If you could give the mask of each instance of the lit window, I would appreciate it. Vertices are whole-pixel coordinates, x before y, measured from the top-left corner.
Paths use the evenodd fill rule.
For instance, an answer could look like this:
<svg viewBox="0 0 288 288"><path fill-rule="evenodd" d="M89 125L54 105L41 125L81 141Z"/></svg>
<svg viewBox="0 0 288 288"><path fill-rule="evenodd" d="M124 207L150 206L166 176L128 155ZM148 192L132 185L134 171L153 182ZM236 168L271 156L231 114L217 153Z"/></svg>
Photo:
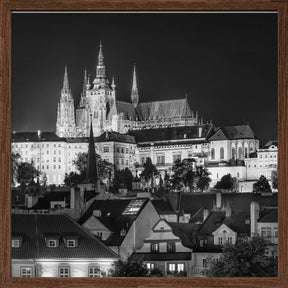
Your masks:
<svg viewBox="0 0 288 288"><path fill-rule="evenodd" d="M88 277L100 277L100 267L98 266L90 266L88 269Z"/></svg>
<svg viewBox="0 0 288 288"><path fill-rule="evenodd" d="M57 240L48 240L47 245L47 247L57 247Z"/></svg>
<svg viewBox="0 0 288 288"><path fill-rule="evenodd" d="M21 267L20 274L21 272L21 277L32 277L33 272L33 268L31 267Z"/></svg>
<svg viewBox="0 0 288 288"><path fill-rule="evenodd" d="M20 246L20 240L18 239L14 239L16 240L12 240L12 247L15 248L19 248Z"/></svg>
<svg viewBox="0 0 288 288"><path fill-rule="evenodd" d="M154 269L155 265L154 267L154 263L146 263L146 266L148 270L150 270Z"/></svg>
<svg viewBox="0 0 288 288"><path fill-rule="evenodd" d="M151 251L154 252L159 252L159 243L151 243Z"/></svg>
<svg viewBox="0 0 288 288"><path fill-rule="evenodd" d="M66 266L64 267L59 267L59 277L70 277L70 267Z"/></svg>
<svg viewBox="0 0 288 288"><path fill-rule="evenodd" d="M177 266L177 271L179 272L180 271L184 271L184 263L179 263Z"/></svg>
<svg viewBox="0 0 288 288"><path fill-rule="evenodd" d="M170 263L168 266L168 270L171 271L176 271L176 265L174 263Z"/></svg>
<svg viewBox="0 0 288 288"><path fill-rule="evenodd" d="M142 206L145 201L144 199L138 199L136 200L131 200L129 204L127 206L122 213L122 215L136 215L138 213Z"/></svg>

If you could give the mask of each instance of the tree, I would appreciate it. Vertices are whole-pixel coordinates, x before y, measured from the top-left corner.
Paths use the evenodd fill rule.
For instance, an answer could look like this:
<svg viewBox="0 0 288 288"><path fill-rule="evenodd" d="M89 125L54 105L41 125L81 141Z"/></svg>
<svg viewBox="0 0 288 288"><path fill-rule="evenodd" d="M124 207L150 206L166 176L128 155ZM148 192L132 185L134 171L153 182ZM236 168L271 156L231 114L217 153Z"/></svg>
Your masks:
<svg viewBox="0 0 288 288"><path fill-rule="evenodd" d="M149 271L141 258L137 257L130 256L126 261L120 260L119 260L113 264L113 267L111 271L111 276L114 277L146 277L149 275Z"/></svg>
<svg viewBox="0 0 288 288"><path fill-rule="evenodd" d="M112 184L112 189L114 193L117 193L119 188L121 184L125 186L128 190L132 190L132 182L134 177L133 176L132 172L127 167L124 169L120 170L116 170L114 174L114 178Z"/></svg>
<svg viewBox="0 0 288 288"><path fill-rule="evenodd" d="M224 189L234 191L236 190L237 180L234 176L233 178L230 173L223 176L220 181L218 181L214 187L214 188L219 189Z"/></svg>
<svg viewBox="0 0 288 288"><path fill-rule="evenodd" d="M17 182L20 183L25 183L27 184L31 182L34 178L39 176L40 175L40 171L39 171L34 167L33 162L31 163L23 162L18 165L17 174Z"/></svg>
<svg viewBox="0 0 288 288"><path fill-rule="evenodd" d="M178 159L174 162L172 169L173 175L172 173L171 181L173 188L181 190L187 187L191 188L189 189L194 189L194 183L195 173L194 169L195 165L195 159L191 159L189 158L187 159L183 159L182 161Z"/></svg>
<svg viewBox="0 0 288 288"><path fill-rule="evenodd" d="M19 153L16 153L12 152L11 155L11 186L15 186L17 179L18 173L19 161L21 157Z"/></svg>
<svg viewBox="0 0 288 288"><path fill-rule="evenodd" d="M70 172L69 174L65 173L64 180L65 185L68 186L76 186L80 183L82 183L85 179L86 175L83 173L79 174L75 172Z"/></svg>
<svg viewBox="0 0 288 288"><path fill-rule="evenodd" d="M259 179L256 183L253 184L253 192L260 192L258 193L265 192L272 192L271 187L267 179L262 174Z"/></svg>
<svg viewBox="0 0 288 288"><path fill-rule="evenodd" d="M277 170L273 170L271 173L272 188L274 189L278 189L278 172Z"/></svg>
<svg viewBox="0 0 288 288"><path fill-rule="evenodd" d="M205 167L201 166L198 166L196 169L197 177L198 179L196 184L198 189L200 189L203 193L203 191L208 189L209 185L210 185L211 179L209 176L210 174Z"/></svg>
<svg viewBox="0 0 288 288"><path fill-rule="evenodd" d="M144 179L146 183L149 183L151 180L151 186L153 189L154 183L154 176L158 175L159 173L156 167L152 162L151 158L148 157L143 165L144 169L140 175L140 178Z"/></svg>
<svg viewBox="0 0 288 288"><path fill-rule="evenodd" d="M210 266L207 271L208 276L213 277L277 277L278 264L276 258L264 255L268 244L266 240L260 237L255 237L251 240L247 240L241 239L236 244L232 244L228 243L223 246L223 253L218 261L211 261Z"/></svg>
<svg viewBox="0 0 288 288"><path fill-rule="evenodd" d="M76 185L80 183L85 179L88 167L88 153L84 152L80 153L78 153L77 158L72 161L72 164L75 165L77 172L78 170L78 172L76 176L74 171L69 174L65 174L64 184L65 183L74 183L74 185ZM103 182L106 182L106 184L111 181L113 166L112 164L105 160L101 159L100 155L96 154L96 159L98 175L99 179ZM77 182L78 179L81 182Z"/></svg>

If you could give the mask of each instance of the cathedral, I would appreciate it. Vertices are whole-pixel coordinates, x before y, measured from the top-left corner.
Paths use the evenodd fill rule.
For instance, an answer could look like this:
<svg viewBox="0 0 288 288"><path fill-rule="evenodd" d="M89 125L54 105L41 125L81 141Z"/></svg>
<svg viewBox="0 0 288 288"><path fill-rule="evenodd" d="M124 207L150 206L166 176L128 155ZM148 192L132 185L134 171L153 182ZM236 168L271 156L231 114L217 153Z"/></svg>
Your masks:
<svg viewBox="0 0 288 288"><path fill-rule="evenodd" d="M98 136L105 132L110 131L125 133L134 130L186 126L192 126L202 124L203 120L198 117L198 112L192 111L186 97L182 99L161 101L140 102L137 84L136 68L134 64L132 89L131 90L131 102L126 102L117 100L116 95L116 86L113 77L111 82L107 79L106 75L102 45L100 41L99 52L95 78L92 83L85 70L83 87L80 100L75 112L74 100L69 86L67 66L65 68L63 88L62 89L57 111L56 134L60 137L72 138L75 137L88 137L91 121L92 123L94 136Z"/></svg>

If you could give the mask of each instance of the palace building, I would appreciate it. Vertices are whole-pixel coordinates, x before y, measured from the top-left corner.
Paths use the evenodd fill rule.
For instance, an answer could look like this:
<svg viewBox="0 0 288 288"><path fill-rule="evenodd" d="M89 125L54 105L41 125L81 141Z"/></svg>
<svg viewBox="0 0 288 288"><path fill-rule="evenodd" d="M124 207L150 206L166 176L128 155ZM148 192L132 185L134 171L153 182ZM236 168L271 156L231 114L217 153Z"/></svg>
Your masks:
<svg viewBox="0 0 288 288"><path fill-rule="evenodd" d="M229 173L239 181L239 191L251 190L253 184L263 173L270 180L272 170L277 170L277 146L260 150L259 141L249 124L223 127L217 127L210 121L203 124L203 119L198 117L198 111L192 111L187 98L172 100L141 102L137 85L136 67L134 65L131 95L131 102L125 102L117 99L116 86L113 78L111 82L106 77L102 43L100 47L95 79L92 81L85 70L83 87L79 104L75 106L69 83L67 66L65 68L63 85L57 111L56 132L16 132L12 134L12 152L20 153L22 162L34 163L36 169L46 175L48 184L63 185L64 175L76 170L73 162L80 152L88 152L88 137L92 126L95 139L95 150L103 159L111 163L117 169L129 168L134 175L142 171L144 163L149 156L163 177L166 172L170 173L176 159L194 158L197 165L203 165L209 170L212 181L211 187L215 185L223 176ZM262 154L269 155L269 160L273 160L273 167L262 164Z"/></svg>

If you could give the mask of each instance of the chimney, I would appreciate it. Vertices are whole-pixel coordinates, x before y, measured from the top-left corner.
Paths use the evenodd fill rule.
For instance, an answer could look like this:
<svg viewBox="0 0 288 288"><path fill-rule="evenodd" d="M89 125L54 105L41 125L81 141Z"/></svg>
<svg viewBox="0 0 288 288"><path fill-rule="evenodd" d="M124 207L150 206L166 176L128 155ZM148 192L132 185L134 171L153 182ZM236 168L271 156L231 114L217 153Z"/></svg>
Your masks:
<svg viewBox="0 0 288 288"><path fill-rule="evenodd" d="M75 188L71 188L70 191L70 208L73 209L75 208Z"/></svg>
<svg viewBox="0 0 288 288"><path fill-rule="evenodd" d="M217 192L216 195L216 207L217 209L221 209L222 203L222 196L221 192Z"/></svg>
<svg viewBox="0 0 288 288"><path fill-rule="evenodd" d="M250 230L251 234L250 236L252 237L257 235L257 221L259 218L260 211L260 207L258 202L251 202L250 205Z"/></svg>
<svg viewBox="0 0 288 288"><path fill-rule="evenodd" d="M101 217L102 213L101 210L93 210L93 216L97 217Z"/></svg>
<svg viewBox="0 0 288 288"><path fill-rule="evenodd" d="M209 215L209 210L208 209L204 209L203 212L203 222L206 220Z"/></svg>
<svg viewBox="0 0 288 288"><path fill-rule="evenodd" d="M225 215L226 217L230 217L232 214L232 212L229 201L228 201L226 206L225 209Z"/></svg>
<svg viewBox="0 0 288 288"><path fill-rule="evenodd" d="M198 137L201 138L202 134L202 128L203 127L199 126L199 133Z"/></svg>

